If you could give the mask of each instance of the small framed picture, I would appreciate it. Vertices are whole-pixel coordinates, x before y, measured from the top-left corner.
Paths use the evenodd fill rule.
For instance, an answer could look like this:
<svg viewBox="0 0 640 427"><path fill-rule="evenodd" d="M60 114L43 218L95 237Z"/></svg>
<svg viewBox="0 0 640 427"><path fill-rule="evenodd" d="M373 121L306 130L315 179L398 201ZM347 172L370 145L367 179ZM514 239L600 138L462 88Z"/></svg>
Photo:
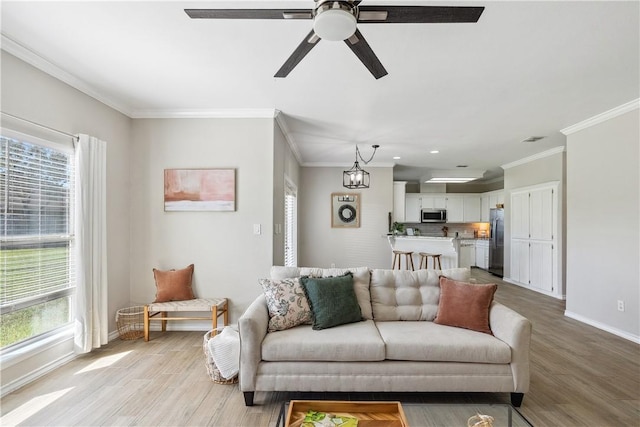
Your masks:
<svg viewBox="0 0 640 427"><path fill-rule="evenodd" d="M331 226L334 228L356 228L360 227L360 195L353 193L331 193Z"/></svg>

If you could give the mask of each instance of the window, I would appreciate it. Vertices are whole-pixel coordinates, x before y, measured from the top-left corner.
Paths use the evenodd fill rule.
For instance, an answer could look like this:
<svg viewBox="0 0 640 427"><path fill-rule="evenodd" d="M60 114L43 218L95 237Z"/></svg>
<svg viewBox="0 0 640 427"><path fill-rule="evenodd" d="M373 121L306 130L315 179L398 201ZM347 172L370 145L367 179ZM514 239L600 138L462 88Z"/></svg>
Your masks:
<svg viewBox="0 0 640 427"><path fill-rule="evenodd" d="M284 251L284 260L285 266L297 266L297 191L295 186L286 179L285 186L285 229L284 242L285 246Z"/></svg>
<svg viewBox="0 0 640 427"><path fill-rule="evenodd" d="M69 324L72 318L72 299L75 293L74 244L73 233L74 161L72 149L42 140L3 130L0 139L0 312L2 327L0 331L0 347L5 348Z"/></svg>

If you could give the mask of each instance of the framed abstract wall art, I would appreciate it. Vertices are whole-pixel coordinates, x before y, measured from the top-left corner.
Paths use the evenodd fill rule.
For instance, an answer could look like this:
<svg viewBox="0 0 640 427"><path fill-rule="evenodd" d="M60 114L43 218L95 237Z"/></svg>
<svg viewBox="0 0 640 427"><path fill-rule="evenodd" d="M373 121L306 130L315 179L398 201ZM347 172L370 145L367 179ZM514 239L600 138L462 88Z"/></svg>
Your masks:
<svg viewBox="0 0 640 427"><path fill-rule="evenodd" d="M164 169L164 211L235 211L235 169Z"/></svg>

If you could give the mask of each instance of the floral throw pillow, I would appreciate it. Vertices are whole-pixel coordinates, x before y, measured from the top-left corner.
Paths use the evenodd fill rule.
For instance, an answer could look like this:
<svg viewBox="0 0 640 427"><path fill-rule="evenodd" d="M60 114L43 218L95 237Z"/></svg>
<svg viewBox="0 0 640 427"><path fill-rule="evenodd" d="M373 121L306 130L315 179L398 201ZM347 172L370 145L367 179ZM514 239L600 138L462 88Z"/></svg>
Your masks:
<svg viewBox="0 0 640 427"><path fill-rule="evenodd" d="M302 285L301 284L299 278L289 278L280 280L259 279L259 282L263 289L267 304L270 317L268 331L271 332L288 329L303 324L311 324L312 320L312 312Z"/></svg>

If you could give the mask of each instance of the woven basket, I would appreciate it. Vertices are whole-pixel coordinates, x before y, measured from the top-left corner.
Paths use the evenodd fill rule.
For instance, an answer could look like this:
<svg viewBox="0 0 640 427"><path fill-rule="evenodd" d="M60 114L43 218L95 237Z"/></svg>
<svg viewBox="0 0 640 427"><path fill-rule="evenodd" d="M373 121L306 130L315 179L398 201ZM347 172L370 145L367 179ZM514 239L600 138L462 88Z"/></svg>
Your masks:
<svg viewBox="0 0 640 427"><path fill-rule="evenodd" d="M135 306L121 309L116 312L116 324L120 339L125 340L132 340L140 338L144 336L144 306Z"/></svg>
<svg viewBox="0 0 640 427"><path fill-rule="evenodd" d="M224 328L217 328L206 333L203 338L203 349L205 356L205 365L209 376L214 383L218 384L229 385L238 383L238 375L236 375L230 379L226 379L222 376L213 359L209 351L208 342L214 332L219 332Z"/></svg>

